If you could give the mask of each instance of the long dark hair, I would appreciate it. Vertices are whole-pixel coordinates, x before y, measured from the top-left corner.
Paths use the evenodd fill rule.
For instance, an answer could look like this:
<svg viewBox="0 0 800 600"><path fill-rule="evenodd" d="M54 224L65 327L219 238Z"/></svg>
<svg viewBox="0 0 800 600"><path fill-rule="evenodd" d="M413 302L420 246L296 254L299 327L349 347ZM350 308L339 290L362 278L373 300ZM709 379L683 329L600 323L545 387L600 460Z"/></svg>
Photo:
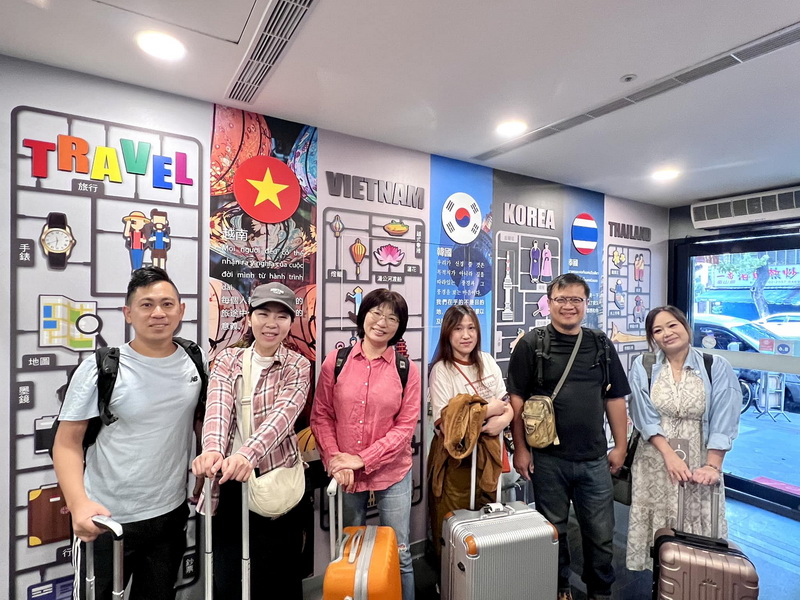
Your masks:
<svg viewBox="0 0 800 600"><path fill-rule="evenodd" d="M380 288L371 291L363 297L357 316L357 335L359 339L363 340L365 335L364 324L367 313L371 310L384 304L390 304L394 313L400 321L396 332L392 338L387 342L389 346L395 345L401 339L405 332L408 321L408 309L406 301L401 294L384 288Z"/></svg>
<svg viewBox="0 0 800 600"><path fill-rule="evenodd" d="M651 350L656 350L657 346L654 340L653 331L654 321L657 315L663 312L669 312L675 319L681 323L688 333L690 347L693 340L693 332L684 313L677 307L670 305L665 305L651 309L645 320L646 339Z"/></svg>
<svg viewBox="0 0 800 600"><path fill-rule="evenodd" d="M452 305L446 312L442 320L440 336L437 353L431 365L432 366L437 362L442 361L446 363L455 364L455 359L453 349L450 340L452 333L465 316L470 318L473 322L476 328L477 338L476 344L469 356L470 363L476 367L479 379L483 379L483 362L481 358L481 335L480 326L477 315L470 305Z"/></svg>

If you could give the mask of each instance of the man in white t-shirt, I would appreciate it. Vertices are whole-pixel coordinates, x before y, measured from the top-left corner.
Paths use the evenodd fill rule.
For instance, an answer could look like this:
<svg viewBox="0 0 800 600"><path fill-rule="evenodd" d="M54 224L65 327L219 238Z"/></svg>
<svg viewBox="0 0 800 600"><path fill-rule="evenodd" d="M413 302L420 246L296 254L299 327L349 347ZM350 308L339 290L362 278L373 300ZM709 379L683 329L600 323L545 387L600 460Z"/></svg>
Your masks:
<svg viewBox="0 0 800 600"><path fill-rule="evenodd" d="M83 441L90 419L98 416L97 366L94 354L83 361L72 377L59 418L53 453L55 470L71 514L75 538L72 563L76 566L76 597L84 598L85 557L80 543L94 540L103 532L91 522L94 515L108 515L123 525L125 545L124 572L126 586L132 576L131 599L152 600L172 600L175 596L174 585L185 547L185 527L188 514L186 495L194 416L202 384L197 368L187 352L172 340L186 309L175 286L165 271L154 266L133 271L122 313L135 334L133 340L120 347L119 368L108 409L118 420L100 428L96 442L84 452ZM104 535L95 542L96 595L99 600L111 598L112 552L110 536Z"/></svg>

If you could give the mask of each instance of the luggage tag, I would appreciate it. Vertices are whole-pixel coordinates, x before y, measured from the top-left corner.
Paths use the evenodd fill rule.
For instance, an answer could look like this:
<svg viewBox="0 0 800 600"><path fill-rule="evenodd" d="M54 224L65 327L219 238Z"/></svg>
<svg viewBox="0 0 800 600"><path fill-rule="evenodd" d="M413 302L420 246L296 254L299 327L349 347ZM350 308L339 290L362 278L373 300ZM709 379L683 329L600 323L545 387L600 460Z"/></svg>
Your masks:
<svg viewBox="0 0 800 600"><path fill-rule="evenodd" d="M689 443L687 439L677 438L670 438L669 443L670 447L674 450L678 457L682 459L685 463L688 469L690 468L689 457Z"/></svg>

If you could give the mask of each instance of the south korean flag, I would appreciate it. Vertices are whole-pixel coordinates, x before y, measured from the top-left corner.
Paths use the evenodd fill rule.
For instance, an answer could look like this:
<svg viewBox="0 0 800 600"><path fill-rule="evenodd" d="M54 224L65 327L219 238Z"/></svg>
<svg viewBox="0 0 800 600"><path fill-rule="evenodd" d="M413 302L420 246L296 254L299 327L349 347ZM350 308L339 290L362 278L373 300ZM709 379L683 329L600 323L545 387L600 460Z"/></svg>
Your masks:
<svg viewBox="0 0 800 600"><path fill-rule="evenodd" d="M448 197L442 209L442 225L449 238L455 243L466 245L476 239L480 231L482 220L481 211L476 201L469 194L462 192L457 192Z"/></svg>

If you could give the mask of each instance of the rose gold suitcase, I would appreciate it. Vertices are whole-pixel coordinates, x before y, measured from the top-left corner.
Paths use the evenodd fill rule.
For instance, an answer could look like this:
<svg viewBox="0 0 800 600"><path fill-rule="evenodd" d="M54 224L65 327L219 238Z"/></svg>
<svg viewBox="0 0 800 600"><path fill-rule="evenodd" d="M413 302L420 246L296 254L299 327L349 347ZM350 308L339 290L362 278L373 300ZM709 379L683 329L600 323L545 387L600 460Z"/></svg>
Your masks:
<svg viewBox="0 0 800 600"><path fill-rule="evenodd" d="M718 537L719 519L719 485L715 486L712 509L712 537L708 537L682 532L684 516L684 484L680 484L677 529L663 528L655 533L652 554L654 561L653 600L754 600L758 598L759 580L754 565L736 545Z"/></svg>

